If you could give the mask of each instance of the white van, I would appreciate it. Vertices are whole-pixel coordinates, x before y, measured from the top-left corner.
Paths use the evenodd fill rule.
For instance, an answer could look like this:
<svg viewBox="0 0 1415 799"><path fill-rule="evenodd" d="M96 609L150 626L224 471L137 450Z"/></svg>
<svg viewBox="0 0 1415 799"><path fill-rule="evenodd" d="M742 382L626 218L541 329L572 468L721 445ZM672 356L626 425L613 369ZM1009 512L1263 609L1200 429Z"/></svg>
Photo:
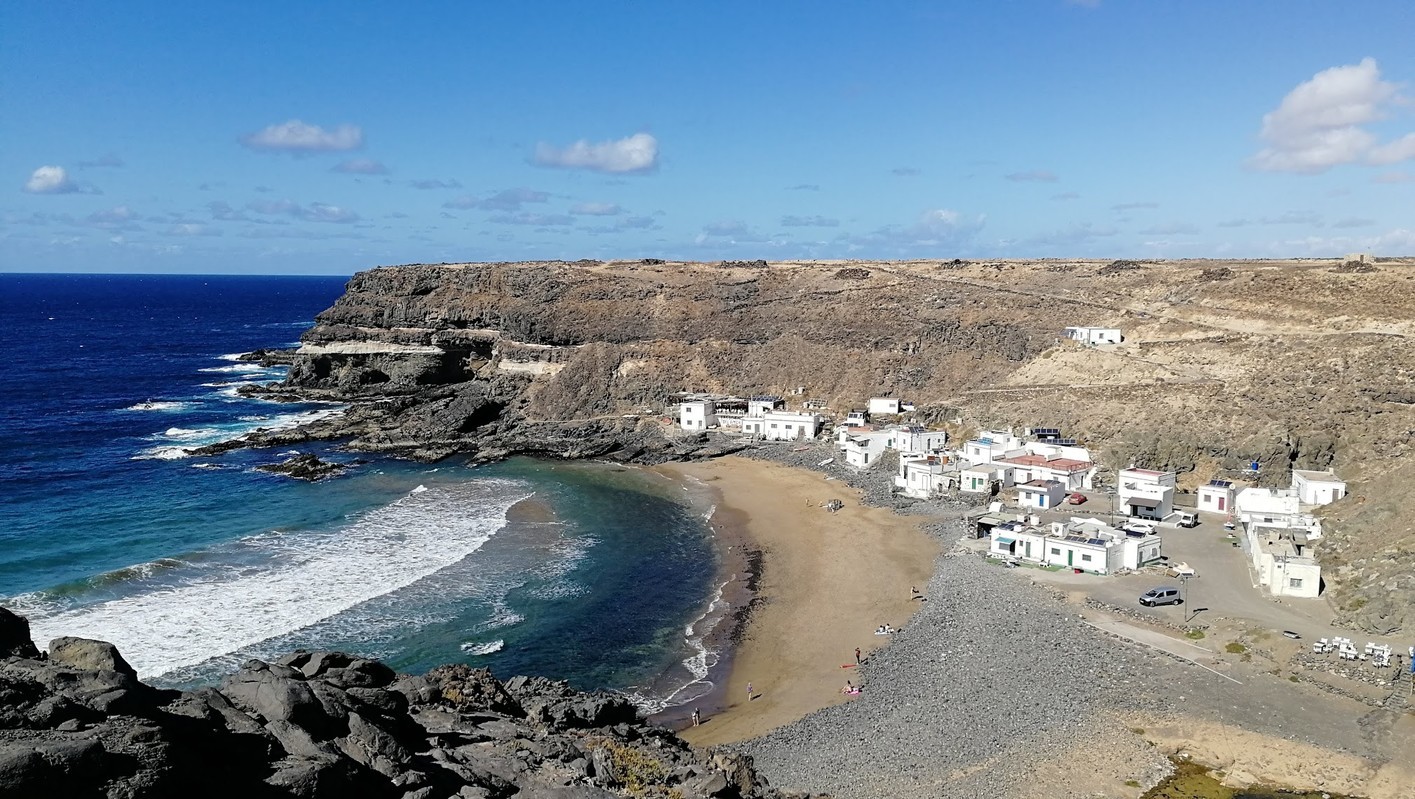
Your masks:
<svg viewBox="0 0 1415 799"><path fill-rule="evenodd" d="M1197 513L1192 512L1180 511L1177 515L1177 526L1187 528L1193 528L1198 526L1199 520Z"/></svg>

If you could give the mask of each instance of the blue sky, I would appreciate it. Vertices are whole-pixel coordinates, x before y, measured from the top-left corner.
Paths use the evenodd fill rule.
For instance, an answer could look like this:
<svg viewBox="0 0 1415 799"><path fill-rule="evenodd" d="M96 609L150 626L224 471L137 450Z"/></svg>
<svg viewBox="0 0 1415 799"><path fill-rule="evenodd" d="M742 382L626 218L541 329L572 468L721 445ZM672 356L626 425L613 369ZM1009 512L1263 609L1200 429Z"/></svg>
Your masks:
<svg viewBox="0 0 1415 799"><path fill-rule="evenodd" d="M35 2L0 3L0 271L346 274L380 264L431 261L620 258L1284 257L1337 255L1356 249L1415 255L1415 2L1175 2L811 3L491 3Z"/></svg>

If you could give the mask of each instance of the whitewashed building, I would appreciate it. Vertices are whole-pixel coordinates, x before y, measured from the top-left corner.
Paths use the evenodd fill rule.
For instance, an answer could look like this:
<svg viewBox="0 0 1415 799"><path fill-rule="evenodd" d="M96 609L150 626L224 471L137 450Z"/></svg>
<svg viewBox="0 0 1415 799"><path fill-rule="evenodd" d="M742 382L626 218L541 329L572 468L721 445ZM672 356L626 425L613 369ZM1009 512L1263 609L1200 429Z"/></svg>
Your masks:
<svg viewBox="0 0 1415 799"><path fill-rule="evenodd" d="M1000 489L1010 487L1011 483L1011 470L1002 465L991 463L983 463L970 466L960 470L960 490L969 493L991 493L995 488Z"/></svg>
<svg viewBox="0 0 1415 799"><path fill-rule="evenodd" d="M975 438L965 442L962 453L963 458L973 463L985 463L1018 451L1024 451L1024 441L1009 431L984 431Z"/></svg>
<svg viewBox="0 0 1415 799"><path fill-rule="evenodd" d="M885 429L890 433L888 446L903 453L926 454L939 454L945 450L948 440L947 431L930 431L921 426L896 425Z"/></svg>
<svg viewBox="0 0 1415 799"><path fill-rule="evenodd" d="M1044 510L1059 507L1063 502L1068 493L1065 487L1059 480L1033 480L1026 483L1017 484L1018 504L1025 509L1033 509Z"/></svg>
<svg viewBox="0 0 1415 799"><path fill-rule="evenodd" d="M780 411L771 411L756 415L750 413L742 419L742 429L744 435L771 441L815 440L821 429L822 418L815 414Z"/></svg>
<svg viewBox="0 0 1415 799"><path fill-rule="evenodd" d="M1236 493L1233 483L1229 481L1216 479L1198 488L1196 505L1198 510L1202 511L1225 514L1231 514L1235 512L1234 504Z"/></svg>
<svg viewBox="0 0 1415 799"><path fill-rule="evenodd" d="M716 413L716 406L714 400L700 400L680 403L680 427L686 431L701 432L718 426L718 419Z"/></svg>
<svg viewBox="0 0 1415 799"><path fill-rule="evenodd" d="M1120 471L1117 477L1117 495L1123 509L1129 517L1161 521L1173 513L1173 501L1176 488L1176 473L1138 468L1131 468Z"/></svg>
<svg viewBox="0 0 1415 799"><path fill-rule="evenodd" d="M1088 345L1111 344L1118 344L1122 342L1123 338L1121 330L1113 328L1089 327L1066 327L1063 332L1063 337Z"/></svg>
<svg viewBox="0 0 1415 799"><path fill-rule="evenodd" d="M906 496L919 499L927 499L958 486L960 463L946 455L935 455L913 456L905 454L900 457L896 476L894 481L895 485Z"/></svg>
<svg viewBox="0 0 1415 799"><path fill-rule="evenodd" d="M1054 522L1045 527L1018 522L1006 522L993 527L990 533L989 553L997 557L1014 558L1043 565L1064 567L1099 574L1110 574L1127 569L1134 569L1159 561L1162 553L1162 539L1156 534L1130 534L1117 530L1095 518L1072 518L1068 523Z"/></svg>
<svg viewBox="0 0 1415 799"><path fill-rule="evenodd" d="M1292 472L1292 490L1296 492L1300 502L1307 505L1327 505L1340 499L1346 495L1346 483L1338 478L1332 471L1296 470Z"/></svg>
<svg viewBox="0 0 1415 799"><path fill-rule="evenodd" d="M1097 466L1091 461L1068 457L1052 452L1041 454L1025 451L996 459L996 463L1011 469L1010 481L1019 484L1039 480L1060 482L1066 491L1092 489ZM1045 449L1056 449L1042 445Z"/></svg>
<svg viewBox="0 0 1415 799"><path fill-rule="evenodd" d="M1284 597L1317 598L1321 591L1321 570L1312 554L1308 535L1304 530L1283 526L1272 526L1262 523L1254 523L1246 526L1250 556L1260 584L1271 596Z"/></svg>
<svg viewBox="0 0 1415 799"><path fill-rule="evenodd" d="M869 420L869 415L867 411L863 409L853 409L847 413L846 417L843 423L846 426L860 426L868 424Z"/></svg>
<svg viewBox="0 0 1415 799"><path fill-rule="evenodd" d="M876 397L869 399L867 411L872 415L876 414L883 415L898 415L901 411L901 402L898 398Z"/></svg>

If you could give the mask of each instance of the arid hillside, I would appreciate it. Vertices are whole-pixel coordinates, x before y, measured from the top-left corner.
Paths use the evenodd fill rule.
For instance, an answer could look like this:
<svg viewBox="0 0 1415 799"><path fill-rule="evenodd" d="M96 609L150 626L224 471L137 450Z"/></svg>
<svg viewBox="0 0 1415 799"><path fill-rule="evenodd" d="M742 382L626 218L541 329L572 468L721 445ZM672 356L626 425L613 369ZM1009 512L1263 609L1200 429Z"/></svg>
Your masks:
<svg viewBox="0 0 1415 799"><path fill-rule="evenodd" d="M1354 265L1307 260L1287 262L848 262L691 264L668 262L463 264L386 267L360 273L306 336L289 383L303 390L369 401L345 431L370 450L422 447L424 453L538 451L525 441L553 439L572 447L580 436L658 436L656 417L671 393L687 390L777 394L823 400L840 412L882 393L913 400L925 422L961 421L964 427L1001 425L1056 426L1092 446L1112 468L1134 463L1179 470L1186 487L1259 461L1259 484L1286 485L1290 468L1335 468L1351 482L1352 496L1327 509L1329 535L1319 550L1329 578L1327 596L1348 623L1377 631L1415 625L1415 501L1401 488L1415 476L1415 261ZM1063 328L1078 325L1119 327L1126 339L1120 344L1085 348L1059 337Z"/></svg>

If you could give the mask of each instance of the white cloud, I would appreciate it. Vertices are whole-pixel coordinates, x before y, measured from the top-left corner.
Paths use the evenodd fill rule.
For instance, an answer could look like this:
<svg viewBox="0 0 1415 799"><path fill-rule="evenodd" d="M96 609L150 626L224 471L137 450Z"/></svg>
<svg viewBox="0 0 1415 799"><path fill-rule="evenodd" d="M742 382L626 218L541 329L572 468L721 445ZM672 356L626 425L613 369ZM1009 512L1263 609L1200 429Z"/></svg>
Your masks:
<svg viewBox="0 0 1415 799"><path fill-rule="evenodd" d="M603 216L610 216L619 215L623 210L618 204L593 202L586 202L576 204L570 208L570 213L574 215Z"/></svg>
<svg viewBox="0 0 1415 799"><path fill-rule="evenodd" d="M1324 172L1335 166L1354 163L1391 164L1415 157L1415 132L1385 144L1379 144L1376 135L1363 127L1386 117L1389 108L1401 102L1396 84L1382 80L1377 62L1368 56L1358 64L1334 67L1320 72L1288 93L1277 109L1265 115L1260 135L1267 145L1249 160L1249 165L1259 170L1314 174Z"/></svg>
<svg viewBox="0 0 1415 799"><path fill-rule="evenodd" d="M260 131L241 137L240 142L250 149L300 153L356 150L363 145L363 132L358 125L344 124L329 130L316 125L307 124L299 120L291 120L281 124L269 126Z"/></svg>
<svg viewBox="0 0 1415 799"><path fill-rule="evenodd" d="M349 174L380 175L388 174L389 170L385 165L378 161L368 158L357 158L344 161L331 168L331 171Z"/></svg>
<svg viewBox="0 0 1415 799"><path fill-rule="evenodd" d="M443 203L443 208L459 210L478 209L509 212L519 211L525 203L544 203L550 198L550 193L526 188L514 188L500 191L483 199L466 194Z"/></svg>
<svg viewBox="0 0 1415 799"><path fill-rule="evenodd" d="M248 203L246 208L256 213L266 215L286 215L304 221L342 224L360 221L360 216L352 210L329 204L316 202L303 206L289 200L262 200Z"/></svg>
<svg viewBox="0 0 1415 799"><path fill-rule="evenodd" d="M550 167L586 170L609 173L644 173L654 170L658 166L659 147L655 137L647 133L638 133L622 139L596 143L580 140L564 148L558 148L543 142L537 144L533 160L534 164Z"/></svg>
<svg viewBox="0 0 1415 799"><path fill-rule="evenodd" d="M59 166L41 166L34 171L23 187L24 192L39 194L59 194L76 193L80 191L80 187L71 179L64 168Z"/></svg>

